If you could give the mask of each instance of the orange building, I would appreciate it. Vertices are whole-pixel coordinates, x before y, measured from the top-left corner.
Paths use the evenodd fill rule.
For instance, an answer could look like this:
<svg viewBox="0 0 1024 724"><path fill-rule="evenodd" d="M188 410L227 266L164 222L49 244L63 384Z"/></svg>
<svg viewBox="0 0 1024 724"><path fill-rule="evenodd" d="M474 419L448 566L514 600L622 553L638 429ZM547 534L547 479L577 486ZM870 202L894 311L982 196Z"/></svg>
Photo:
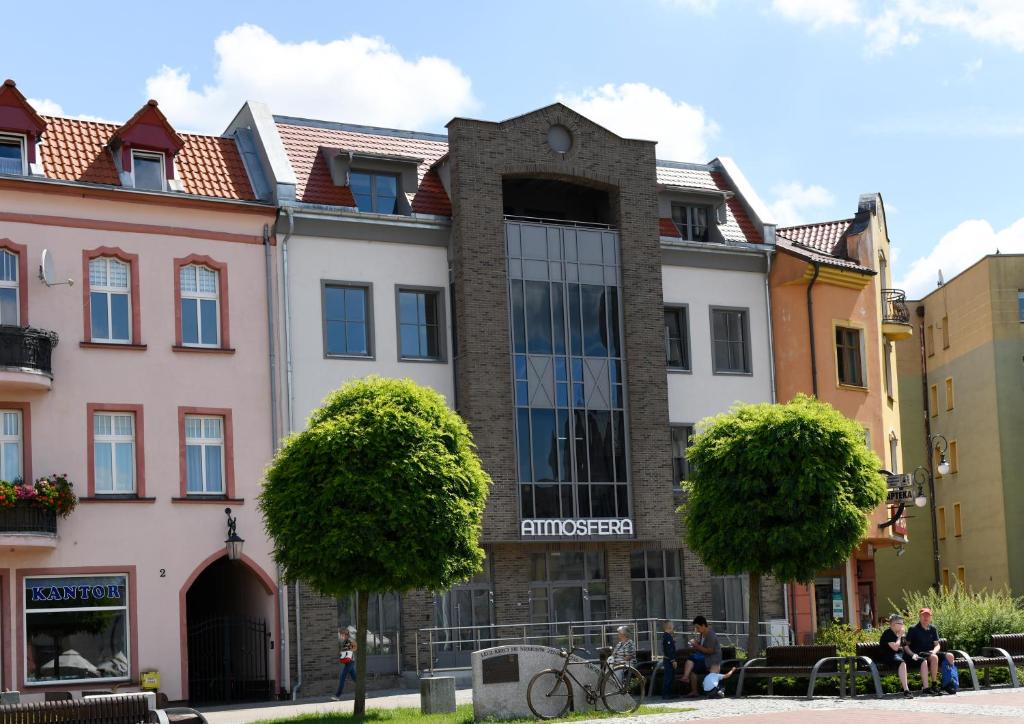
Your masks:
<svg viewBox="0 0 1024 724"><path fill-rule="evenodd" d="M786 402L799 393L812 394L864 425L866 441L890 471L897 472L900 450L899 406L893 342L913 334L903 292L891 288L890 264L891 254L882 199L878 194L862 195L854 218L778 229L777 251L769 277L772 299L772 325L775 343L777 398ZM907 542L904 519L885 525L896 512L886 503L871 514L867 535L843 567L820 571L813 584L789 586L789 610L798 643L810 641L817 629L837 618L861 628L878 621L880 601L876 601L874 557L878 549L895 549Z"/></svg>

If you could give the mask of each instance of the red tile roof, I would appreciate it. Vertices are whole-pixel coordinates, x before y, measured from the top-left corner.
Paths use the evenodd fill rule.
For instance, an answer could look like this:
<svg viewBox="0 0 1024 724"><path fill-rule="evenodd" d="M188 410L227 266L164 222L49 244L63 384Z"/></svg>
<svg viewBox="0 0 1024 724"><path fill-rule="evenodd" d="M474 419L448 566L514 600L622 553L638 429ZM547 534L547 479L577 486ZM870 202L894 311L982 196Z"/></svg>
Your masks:
<svg viewBox="0 0 1024 724"><path fill-rule="evenodd" d="M695 189L703 191L738 191L729 184L726 176L711 165L695 164L676 165L666 161L657 166L657 183L683 189ZM724 240L732 242L763 243L763 236L751 220L739 198L734 196L726 202L726 222L717 226ZM661 235L677 237L681 236L670 219L661 219Z"/></svg>
<svg viewBox="0 0 1024 724"><path fill-rule="evenodd" d="M120 186L113 158L105 146L120 126L113 124L50 116L44 116L47 126L40 149L45 176L54 179ZM193 134L181 134L184 144L175 161L186 194L237 200L254 200L255 196L236 145L232 139Z"/></svg>
<svg viewBox="0 0 1024 724"><path fill-rule="evenodd" d="M451 215L450 203L436 172L430 170L432 165L447 152L447 142L404 133L390 135L383 129L351 130L326 124L305 125L288 118L292 122L278 121L277 128L297 179L296 200L308 203L350 206L356 205L348 187L335 186L320 148L325 147L358 152L423 159L419 167L419 188L413 193L407 193L415 213Z"/></svg>
<svg viewBox="0 0 1024 724"><path fill-rule="evenodd" d="M659 218L659 232L661 236L666 236L678 238L681 238L681 234L671 218Z"/></svg>
<svg viewBox="0 0 1024 724"><path fill-rule="evenodd" d="M871 273L871 269L861 265L856 261L848 258L845 245L845 235L853 223L854 219L845 219L781 228L777 228L777 243L779 247L808 260L832 266Z"/></svg>

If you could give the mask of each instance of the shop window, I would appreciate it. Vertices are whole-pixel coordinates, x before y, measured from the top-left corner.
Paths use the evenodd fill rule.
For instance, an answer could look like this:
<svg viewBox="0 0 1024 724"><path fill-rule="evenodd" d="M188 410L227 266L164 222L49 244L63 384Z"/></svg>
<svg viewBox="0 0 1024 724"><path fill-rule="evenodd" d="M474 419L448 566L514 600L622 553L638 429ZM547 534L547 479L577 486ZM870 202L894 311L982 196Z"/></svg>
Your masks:
<svg viewBox="0 0 1024 724"><path fill-rule="evenodd" d="M433 290L399 288L397 292L399 357L404 360L442 361L444 356L443 341L443 298L439 289Z"/></svg>
<svg viewBox="0 0 1024 724"><path fill-rule="evenodd" d="M165 157L163 153L145 151L132 151L132 173L133 183L135 189L162 191L166 190Z"/></svg>
<svg viewBox="0 0 1024 724"><path fill-rule="evenodd" d="M939 506L937 509L937 516L938 538L940 540L945 540L947 535L946 532L947 528L946 515L946 510L944 506Z"/></svg>
<svg viewBox="0 0 1024 724"><path fill-rule="evenodd" d="M179 273L181 344L185 346L210 347L219 347L221 343L220 336L221 321L220 316L219 272L204 265L190 264L181 267Z"/></svg>
<svg viewBox="0 0 1024 724"><path fill-rule="evenodd" d="M115 681L129 679L131 666L128 636L129 616L127 577L123 575L97 575L26 578L23 592L25 605L25 680L29 685L58 682L62 685L77 682L92 684L104 680Z"/></svg>
<svg viewBox="0 0 1024 724"><path fill-rule="evenodd" d="M691 439L694 433L693 425L673 425L670 429L673 454L673 464L674 478L673 489L681 489L681 482L689 479L690 469L687 457L688 449L692 444Z"/></svg>
<svg viewBox="0 0 1024 724"><path fill-rule="evenodd" d="M929 408L931 417L938 417L938 390L937 385L931 385L929 389Z"/></svg>
<svg viewBox="0 0 1024 724"><path fill-rule="evenodd" d="M131 288L131 265L121 260L109 257L99 257L89 261L89 281L91 341L98 342L127 344L131 342L132 321Z"/></svg>
<svg viewBox="0 0 1024 724"><path fill-rule="evenodd" d="M962 537L963 533L963 527L961 509L961 503L955 503L953 507L954 519L954 537Z"/></svg>
<svg viewBox="0 0 1024 724"><path fill-rule="evenodd" d="M221 495L225 494L224 453L225 442L224 427L224 418L219 416L184 415L185 435L186 491L188 495L201 495L208 494Z"/></svg>
<svg viewBox="0 0 1024 724"><path fill-rule="evenodd" d="M11 482L23 480L22 423L21 411L16 410L0 410L0 480Z"/></svg>
<svg viewBox="0 0 1024 724"><path fill-rule="evenodd" d="M711 324L713 368L714 374L750 374L752 370L751 366L748 309L710 308Z"/></svg>
<svg viewBox="0 0 1024 724"><path fill-rule="evenodd" d="M356 357L370 357L373 353L372 326L371 285L362 283L344 283L322 282L322 300L324 351L325 356Z"/></svg>
<svg viewBox="0 0 1024 724"><path fill-rule="evenodd" d="M838 384L859 387L866 386L863 361L862 334L860 329L841 327L835 327L835 337Z"/></svg>
<svg viewBox="0 0 1024 724"><path fill-rule="evenodd" d="M6 134L0 134L0 174L24 175L27 170L25 147L25 136Z"/></svg>
<svg viewBox="0 0 1024 724"><path fill-rule="evenodd" d="M468 652L500 644L489 637L494 637L494 613L493 586L490 566L491 560L486 559L482 570L467 582L459 584L444 592L435 595L435 624L438 629L433 636L441 660L437 665L442 668L452 665L469 664ZM456 652L467 652L460 657Z"/></svg>
<svg viewBox="0 0 1024 724"><path fill-rule="evenodd" d="M684 306L675 306L664 309L666 356L666 362L669 369L677 371L690 371L691 367L689 344L688 308Z"/></svg>
<svg viewBox="0 0 1024 724"><path fill-rule="evenodd" d="M667 619L679 622L683 619L683 592L680 554L678 550L641 550L631 552L631 566L633 619Z"/></svg>
<svg viewBox="0 0 1024 724"><path fill-rule="evenodd" d="M397 673L398 665L400 624L401 618L400 595L394 591L385 593L371 593L369 597L367 629L367 665L370 673ZM338 628L348 628L352 639L356 639L356 626L357 604L356 594L340 597L337 602L337 614Z"/></svg>
<svg viewBox="0 0 1024 724"><path fill-rule="evenodd" d="M102 412L93 414L93 456L94 494L130 494L136 492L136 467L135 414L128 412Z"/></svg>
<svg viewBox="0 0 1024 724"><path fill-rule="evenodd" d="M945 392L946 410L951 412L954 408L954 392L953 379L948 377L945 381Z"/></svg>
<svg viewBox="0 0 1024 724"><path fill-rule="evenodd" d="M0 252L0 325L20 325L20 302L19 255L3 248Z"/></svg>
<svg viewBox="0 0 1024 724"><path fill-rule="evenodd" d="M943 316L941 325L942 335L943 349L948 349L950 346L950 337L948 323L948 316Z"/></svg>
<svg viewBox="0 0 1024 724"><path fill-rule="evenodd" d="M530 554L530 566L531 580L529 598L531 623L551 624L550 633L554 636L568 636L570 622L603 621L608 618L607 579L604 552L553 551ZM581 632L585 638L599 633L600 627L592 631Z"/></svg>
<svg viewBox="0 0 1024 724"><path fill-rule="evenodd" d="M704 242L708 240L709 220L712 216L712 210L710 206L683 205L676 204L672 205L672 219L683 240Z"/></svg>
<svg viewBox="0 0 1024 724"><path fill-rule="evenodd" d="M386 214L393 214L397 213L398 187L398 177L394 175L352 171L350 175L349 184L359 211Z"/></svg>

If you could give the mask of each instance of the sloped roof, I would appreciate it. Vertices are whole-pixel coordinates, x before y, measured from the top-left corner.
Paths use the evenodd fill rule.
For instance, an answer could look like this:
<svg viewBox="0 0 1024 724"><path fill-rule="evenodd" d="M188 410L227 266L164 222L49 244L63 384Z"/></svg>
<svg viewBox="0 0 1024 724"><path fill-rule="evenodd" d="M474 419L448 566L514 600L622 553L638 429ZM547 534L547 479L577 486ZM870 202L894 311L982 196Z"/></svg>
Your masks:
<svg viewBox="0 0 1024 724"><path fill-rule="evenodd" d="M61 180L120 186L113 159L106 147L109 140L120 127L116 124L50 116L43 116L48 125L39 151L46 177ZM184 144L176 157L176 165L186 194L234 200L256 200L236 144L232 139L196 134L180 134Z"/></svg>
<svg viewBox="0 0 1024 724"><path fill-rule="evenodd" d="M662 185L706 191L725 191L738 192L728 182L727 177L712 165L698 164L688 164L659 161L657 168L657 182ZM736 195L726 201L726 222L717 226L724 239L731 242L763 243L763 236L749 217L741 201ZM660 222L661 235L680 237L671 219L662 218Z"/></svg>
<svg viewBox="0 0 1024 724"><path fill-rule="evenodd" d="M875 273L871 270L846 256L845 238L855 219L840 220L821 222L777 229L777 246L809 261L867 273Z"/></svg>
<svg viewBox="0 0 1024 724"><path fill-rule="evenodd" d="M431 166L448 152L446 136L309 120L275 115L277 128L297 180L296 200L307 203L348 206L356 206L355 201L348 187L335 185L320 149L324 147L374 154L423 159L418 168L419 188L413 193L406 192L414 212L450 216L452 207L436 172L431 170Z"/></svg>

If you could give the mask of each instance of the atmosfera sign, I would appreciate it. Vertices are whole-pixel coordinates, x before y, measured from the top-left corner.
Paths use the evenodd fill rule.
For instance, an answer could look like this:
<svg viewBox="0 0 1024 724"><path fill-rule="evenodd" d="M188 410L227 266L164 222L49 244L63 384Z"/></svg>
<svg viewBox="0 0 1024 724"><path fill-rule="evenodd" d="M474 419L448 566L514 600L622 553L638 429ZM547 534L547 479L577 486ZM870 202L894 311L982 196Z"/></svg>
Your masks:
<svg viewBox="0 0 1024 724"><path fill-rule="evenodd" d="M582 518L578 519L525 519L521 521L521 536L525 538L532 537L592 537L615 536L632 536L634 531L632 520L627 518Z"/></svg>

